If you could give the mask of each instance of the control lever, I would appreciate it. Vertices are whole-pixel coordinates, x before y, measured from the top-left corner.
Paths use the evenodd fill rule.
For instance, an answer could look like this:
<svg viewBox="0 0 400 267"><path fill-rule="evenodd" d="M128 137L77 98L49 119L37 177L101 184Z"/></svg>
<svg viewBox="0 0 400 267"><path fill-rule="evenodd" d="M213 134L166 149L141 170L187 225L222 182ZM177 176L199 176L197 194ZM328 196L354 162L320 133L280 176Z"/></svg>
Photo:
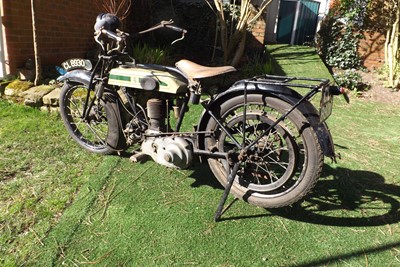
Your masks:
<svg viewBox="0 0 400 267"><path fill-rule="evenodd" d="M165 27L173 30L177 32L183 33L181 34L183 35L179 38L173 41L171 44L172 45L179 41L183 40L185 37L186 32L187 34L187 30L176 26L170 25L165 25Z"/></svg>
<svg viewBox="0 0 400 267"><path fill-rule="evenodd" d="M156 30L162 28L168 28L173 30L174 31L182 33L182 36L179 38L173 41L171 44L172 45L175 43L184 39L187 32L187 30L176 26L171 25L175 22L172 20L168 20L170 21L162 21L158 24L148 29L142 31L137 34L142 34Z"/></svg>

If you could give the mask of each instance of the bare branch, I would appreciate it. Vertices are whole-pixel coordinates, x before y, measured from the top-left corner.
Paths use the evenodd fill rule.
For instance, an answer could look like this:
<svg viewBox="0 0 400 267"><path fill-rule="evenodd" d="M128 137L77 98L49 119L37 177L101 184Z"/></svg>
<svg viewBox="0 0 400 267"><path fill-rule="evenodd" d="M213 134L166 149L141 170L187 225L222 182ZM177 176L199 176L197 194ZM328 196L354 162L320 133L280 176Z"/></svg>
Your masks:
<svg viewBox="0 0 400 267"><path fill-rule="evenodd" d="M121 21L125 20L128 16L131 10L131 8L135 0L96 0L95 2L98 8L105 11L105 12L110 13L117 16Z"/></svg>
<svg viewBox="0 0 400 267"><path fill-rule="evenodd" d="M270 0L266 1L263 1L261 5L261 7L258 12L248 23L249 24L251 24L257 20L265 10L271 3L274 0Z"/></svg>

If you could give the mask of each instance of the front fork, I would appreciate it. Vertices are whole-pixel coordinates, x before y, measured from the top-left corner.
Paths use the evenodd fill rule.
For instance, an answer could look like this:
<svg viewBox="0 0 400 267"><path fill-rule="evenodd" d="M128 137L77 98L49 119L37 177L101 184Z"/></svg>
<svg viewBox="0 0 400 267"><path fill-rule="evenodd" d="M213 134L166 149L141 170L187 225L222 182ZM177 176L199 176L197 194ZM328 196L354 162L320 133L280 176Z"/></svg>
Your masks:
<svg viewBox="0 0 400 267"><path fill-rule="evenodd" d="M90 112L93 107L95 103L96 99L98 99L100 105L100 100L103 96L105 88L105 85L109 77L103 77L103 74L108 72L106 70L110 68L111 66L110 62L112 62L112 57L108 56L102 56L98 60L91 73L88 90L82 115L82 119L87 122L90 114ZM97 69L101 68L100 76L96 77ZM95 96L91 99L90 95L91 90L95 92Z"/></svg>

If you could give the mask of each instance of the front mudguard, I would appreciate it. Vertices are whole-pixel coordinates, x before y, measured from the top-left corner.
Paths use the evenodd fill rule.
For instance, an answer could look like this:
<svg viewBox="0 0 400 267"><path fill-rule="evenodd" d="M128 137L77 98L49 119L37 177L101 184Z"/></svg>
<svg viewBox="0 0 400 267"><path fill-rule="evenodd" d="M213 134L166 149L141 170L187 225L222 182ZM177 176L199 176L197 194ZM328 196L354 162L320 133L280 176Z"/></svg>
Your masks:
<svg viewBox="0 0 400 267"><path fill-rule="evenodd" d="M124 124L122 120L121 111L120 107L121 103L119 99L118 94L113 90L105 88L104 93L102 99L102 105L106 113L108 126L107 140L106 141L107 145L114 150L119 151L126 149L127 145L125 136L123 132L123 126ZM57 80L61 82L67 82L84 84L89 87L91 80L91 72L84 70L73 70L68 72L64 75L59 77Z"/></svg>
<svg viewBox="0 0 400 267"><path fill-rule="evenodd" d="M267 97L274 97L282 100L294 106L302 97L299 93L285 86L258 84L251 84L243 82L237 82L230 88L213 99L207 106L200 119L198 126L198 131L206 131L207 122L212 118L208 113L209 110L213 111L218 110L221 104L231 98L239 95L250 94L261 94ZM309 101L305 100L297 107L305 117L310 125L314 130L318 139L319 144L324 155L333 159L335 158L334 147L332 137L326 123L320 121L319 113ZM197 141L200 149L205 149L204 146L205 134L200 134Z"/></svg>
<svg viewBox="0 0 400 267"><path fill-rule="evenodd" d="M87 85L91 84L90 83L91 77L91 72L84 70L72 70L61 76L57 78L57 81L62 82L68 82L68 81L81 83Z"/></svg>

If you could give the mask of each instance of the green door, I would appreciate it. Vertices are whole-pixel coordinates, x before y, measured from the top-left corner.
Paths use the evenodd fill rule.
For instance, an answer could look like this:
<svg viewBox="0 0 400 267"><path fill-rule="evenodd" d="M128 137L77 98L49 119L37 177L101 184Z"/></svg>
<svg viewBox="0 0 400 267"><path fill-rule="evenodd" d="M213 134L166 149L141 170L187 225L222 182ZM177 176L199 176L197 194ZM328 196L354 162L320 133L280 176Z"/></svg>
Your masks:
<svg viewBox="0 0 400 267"><path fill-rule="evenodd" d="M308 42L312 42L314 38L317 26L318 20L318 15L320 3L315 1L307 0L302 0L300 6L299 15L298 17L296 31L294 43L301 45Z"/></svg>
<svg viewBox="0 0 400 267"><path fill-rule="evenodd" d="M282 0L280 4L278 20L277 37L277 41L280 43L285 43L289 44L291 41L292 34L294 23L296 12L297 1L288 1Z"/></svg>
<svg viewBox="0 0 400 267"><path fill-rule="evenodd" d="M286 43L303 44L312 41L315 35L317 25L318 21L318 15L320 3L316 1L308 0L282 0L280 4L278 20L277 37L277 41L280 43ZM292 41L292 35L294 38Z"/></svg>

